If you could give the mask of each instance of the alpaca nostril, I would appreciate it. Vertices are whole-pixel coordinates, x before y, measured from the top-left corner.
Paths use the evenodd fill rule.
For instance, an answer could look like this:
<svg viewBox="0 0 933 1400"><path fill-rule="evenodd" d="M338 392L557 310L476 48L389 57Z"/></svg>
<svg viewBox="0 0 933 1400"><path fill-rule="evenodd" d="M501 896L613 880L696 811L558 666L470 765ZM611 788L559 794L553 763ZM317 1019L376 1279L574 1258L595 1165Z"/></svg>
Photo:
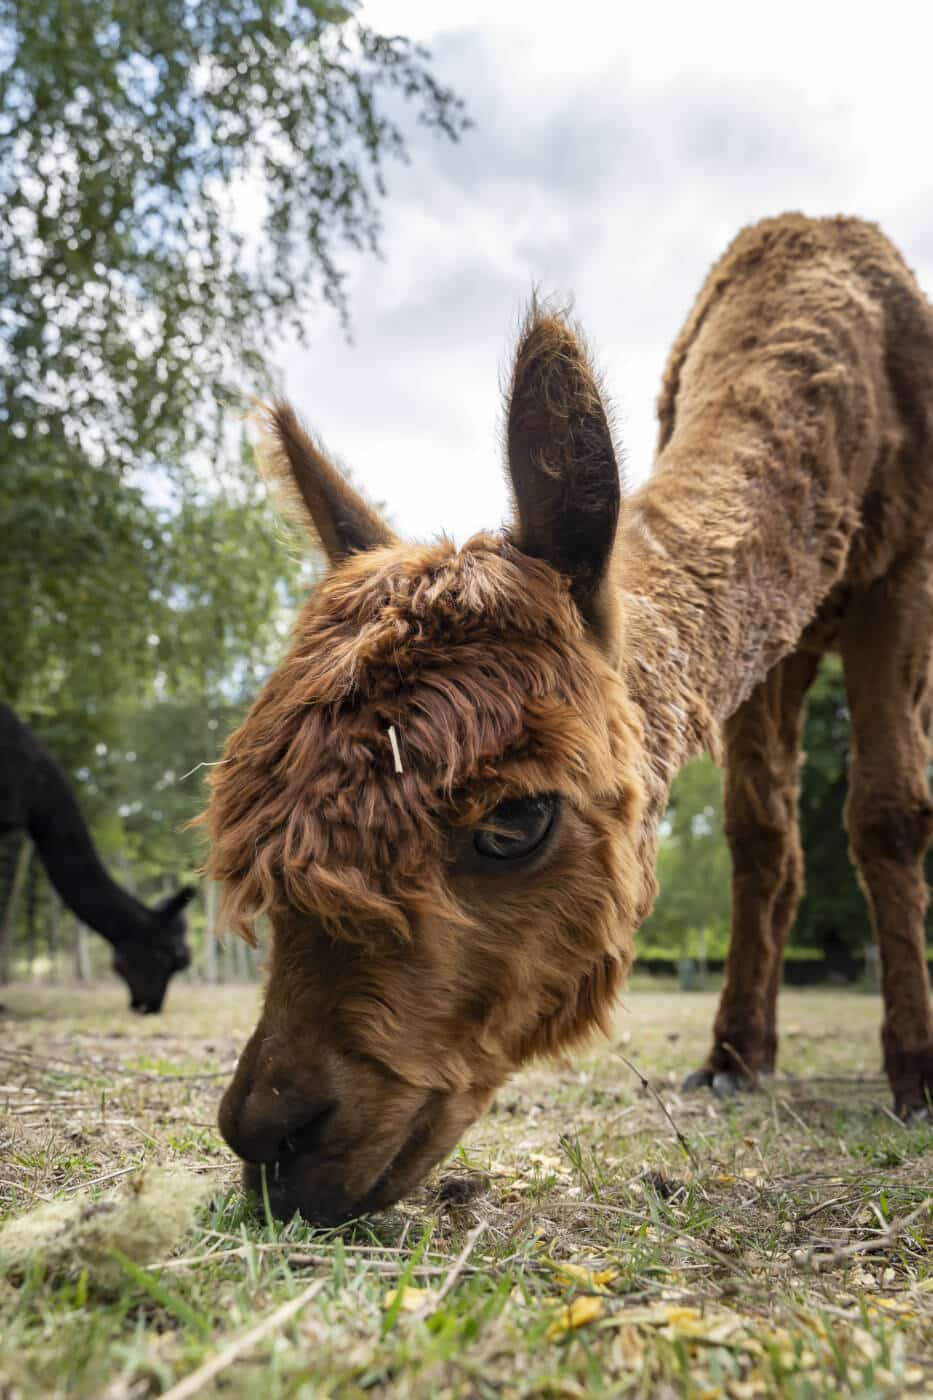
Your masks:
<svg viewBox="0 0 933 1400"><path fill-rule="evenodd" d="M280 1158L295 1155L305 1155L315 1152L320 1146L327 1124L334 1114L336 1107L336 1101L331 1101L325 1104L300 1126L289 1131L280 1141L278 1154Z"/></svg>
<svg viewBox="0 0 933 1400"><path fill-rule="evenodd" d="M329 1121L336 1112L337 1102L332 1097L314 1096L290 1101L273 1087L252 1085L242 1098L232 1085L220 1107L219 1126L226 1141L243 1160L258 1164L317 1151Z"/></svg>

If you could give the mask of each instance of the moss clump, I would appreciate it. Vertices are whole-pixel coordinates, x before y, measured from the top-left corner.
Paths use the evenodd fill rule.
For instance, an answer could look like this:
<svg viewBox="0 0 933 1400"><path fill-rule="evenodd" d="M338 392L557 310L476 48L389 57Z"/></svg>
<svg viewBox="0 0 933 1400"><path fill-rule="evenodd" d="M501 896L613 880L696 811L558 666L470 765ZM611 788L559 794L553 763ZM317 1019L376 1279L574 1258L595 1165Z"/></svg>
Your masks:
<svg viewBox="0 0 933 1400"><path fill-rule="evenodd" d="M117 1252L143 1266L158 1261L177 1246L194 1223L196 1209L209 1193L212 1185L201 1175L177 1168L142 1169L122 1190L92 1201L79 1197L47 1203L0 1226L0 1272L12 1281L21 1279L37 1265L49 1281L69 1279L86 1270L89 1289L102 1294L118 1291L126 1277Z"/></svg>

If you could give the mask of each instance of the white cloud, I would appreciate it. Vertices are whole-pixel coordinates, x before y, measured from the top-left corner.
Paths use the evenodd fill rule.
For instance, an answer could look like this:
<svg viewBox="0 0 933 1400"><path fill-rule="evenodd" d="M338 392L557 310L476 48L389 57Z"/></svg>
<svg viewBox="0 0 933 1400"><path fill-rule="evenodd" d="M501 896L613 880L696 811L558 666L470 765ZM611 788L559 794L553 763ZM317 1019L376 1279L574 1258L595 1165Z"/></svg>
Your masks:
<svg viewBox="0 0 933 1400"><path fill-rule="evenodd" d="M382 262L348 257L354 344L348 345L330 314L316 316L310 348L284 355L287 389L297 404L373 495L387 501L401 530L423 537L443 528L459 537L500 520L508 507L497 447L498 386L515 320L533 284L573 297L617 403L631 479L641 479L649 469L654 435L653 404L667 350L710 263L743 223L791 207L814 213L855 212L882 222L929 288L933 281L933 169L923 148L933 124L927 66L932 23L919 5L889 5L861 24L850 6L785 4L769 11L743 5L614 6L580 0L569 8L485 0L371 0L363 15L374 26L428 40L438 73L464 94L478 127L453 148L412 125L410 166L390 171Z"/></svg>

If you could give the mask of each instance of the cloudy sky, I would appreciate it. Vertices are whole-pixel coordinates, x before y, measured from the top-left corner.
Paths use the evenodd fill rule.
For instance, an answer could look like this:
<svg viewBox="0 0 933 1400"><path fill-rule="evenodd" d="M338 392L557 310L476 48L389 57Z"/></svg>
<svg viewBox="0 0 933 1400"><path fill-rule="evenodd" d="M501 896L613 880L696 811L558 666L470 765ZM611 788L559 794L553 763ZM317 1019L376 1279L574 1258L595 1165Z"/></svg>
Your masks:
<svg viewBox="0 0 933 1400"><path fill-rule="evenodd" d="M637 484L650 470L654 436L654 402L667 350L710 264L741 225L793 207L812 214L857 213L881 222L933 294L933 88L929 75L933 11L917 2L858 7L830 0L765 6L716 3L630 4L585 0L559 6L528 0L370 0L362 15L373 27L416 37L431 46L436 74L464 95L476 127L456 147L410 125L411 165L391 170L382 261L348 256L353 344L328 312L315 315L309 348L283 356L285 387L303 413L373 495L388 502L397 527L416 538L444 530L459 538L500 521L508 509L498 446L501 381L518 315L533 286L570 298L599 359L616 407L629 481Z"/></svg>

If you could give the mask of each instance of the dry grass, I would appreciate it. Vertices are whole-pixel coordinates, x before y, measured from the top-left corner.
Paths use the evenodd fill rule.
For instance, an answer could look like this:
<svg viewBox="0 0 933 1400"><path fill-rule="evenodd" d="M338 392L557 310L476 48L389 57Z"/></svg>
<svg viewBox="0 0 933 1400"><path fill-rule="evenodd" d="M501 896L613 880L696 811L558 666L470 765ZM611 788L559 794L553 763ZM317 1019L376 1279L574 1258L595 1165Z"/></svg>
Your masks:
<svg viewBox="0 0 933 1400"><path fill-rule="evenodd" d="M933 1392L933 1128L892 1122L878 1067L878 1003L848 992L789 992L784 996L782 1076L766 1091L727 1106L678 1093L680 1077L700 1061L713 1015L713 995L633 990L619 1019L617 1041L560 1066L536 1067L512 1081L454 1158L415 1199L378 1218L339 1232L317 1233L296 1222L284 1227L250 1214L236 1188L236 1171L213 1126L219 1090L254 1019L255 991L174 987L162 1018L130 1019L116 986L97 990L9 988L0 1049L0 1216L18 1215L62 1194L96 1194L132 1181L145 1164L171 1162L212 1177L215 1193L172 1256L129 1271L117 1296L98 1296L93 1278L47 1279L39 1258L24 1279L0 1281L0 1395L133 1397L164 1393L239 1397L575 1395L874 1397ZM619 1052L650 1080L647 1093ZM674 1135L668 1113L689 1144L689 1156Z"/></svg>

